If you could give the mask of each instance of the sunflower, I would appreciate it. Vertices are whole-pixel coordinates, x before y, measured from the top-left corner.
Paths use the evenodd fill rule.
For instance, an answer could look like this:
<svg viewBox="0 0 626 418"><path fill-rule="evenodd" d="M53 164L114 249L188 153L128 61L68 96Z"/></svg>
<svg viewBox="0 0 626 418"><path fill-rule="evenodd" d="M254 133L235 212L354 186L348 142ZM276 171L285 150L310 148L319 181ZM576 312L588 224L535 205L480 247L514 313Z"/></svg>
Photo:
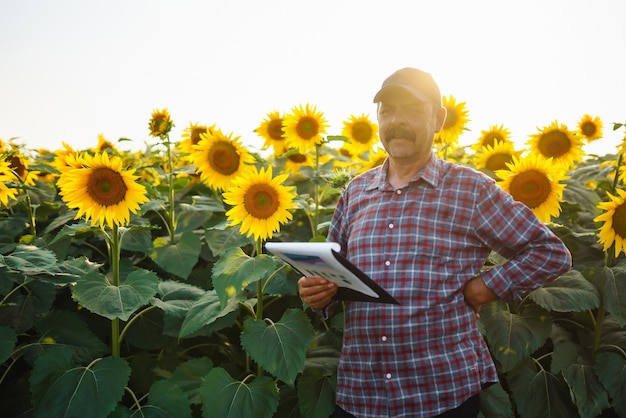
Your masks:
<svg viewBox="0 0 626 418"><path fill-rule="evenodd" d="M604 244L604 251L607 251L614 243L616 258L622 250L626 251L626 191L617 188L618 197L608 193L607 194L611 201L605 202L600 202L597 207L605 212L593 219L596 222L604 222L599 231L599 237L598 242Z"/></svg>
<svg viewBox="0 0 626 418"><path fill-rule="evenodd" d="M585 137L588 143L597 140L603 136L603 125L599 117L593 117L586 113L581 119L578 124L578 132L581 136Z"/></svg>
<svg viewBox="0 0 626 418"><path fill-rule="evenodd" d="M149 124L150 135L154 137L163 137L167 135L170 131L174 125L171 119L169 112L167 108L160 110L157 109L153 110Z"/></svg>
<svg viewBox="0 0 626 418"><path fill-rule="evenodd" d="M436 134L434 143L439 146L444 145L452 146L457 143L460 135L467 129L466 126L469 121L468 112L465 102L459 102L459 104L454 96L442 97L442 104L447 110L446 118L443 126L440 132Z"/></svg>
<svg viewBox="0 0 626 418"><path fill-rule="evenodd" d="M134 175L134 169L128 170L123 170L121 157L110 156L106 152L93 155L85 153L80 156L81 168L71 168L63 172L57 183L60 189L59 193L69 208L77 208L78 212L75 219L85 215L86 222L90 220L92 226L107 224L111 229L114 224L122 226L128 223L130 219L130 212L136 213L141 204L148 201L145 187L136 182L137 176Z"/></svg>
<svg viewBox="0 0 626 418"><path fill-rule="evenodd" d="M200 134L201 139L198 144L193 146L194 151L191 156L191 158L196 167L196 171L200 174L201 180L207 185L217 190L226 190L230 185L233 179L238 176L243 174L251 168L250 164L254 163L254 158L241 144L238 137L232 137L232 133L226 136L220 129L214 129L204 134Z"/></svg>
<svg viewBox="0 0 626 418"><path fill-rule="evenodd" d="M343 124L342 135L348 138L350 141L343 146L353 155L360 155L372 149L379 142L378 129L378 125L370 120L369 115L362 114L359 116L351 115L349 119L344 121Z"/></svg>
<svg viewBox="0 0 626 418"><path fill-rule="evenodd" d="M317 111L316 107L307 103L304 108L302 105L292 108L292 113L286 115L283 122L283 126L286 138L286 147L298 149L301 152L312 149L323 142L323 138L321 134L325 134L328 124L322 113Z"/></svg>
<svg viewBox="0 0 626 418"><path fill-rule="evenodd" d="M18 189L12 187L8 187L7 184L15 181L14 175L10 166L10 163L7 161L0 160L0 202L4 207L9 205L9 199L17 200Z"/></svg>
<svg viewBox="0 0 626 418"><path fill-rule="evenodd" d="M275 153L280 154L285 151L285 132L283 126L284 117L277 111L272 111L266 115L266 117L254 131L265 140L264 144L262 148L265 149L272 147Z"/></svg>
<svg viewBox="0 0 626 418"><path fill-rule="evenodd" d="M114 145L104 137L102 133L98 135L98 143L95 149L95 152L103 152L109 150L114 151L116 150Z"/></svg>
<svg viewBox="0 0 626 418"><path fill-rule="evenodd" d="M362 166L360 170L358 170L358 174L362 173L374 168L383 164L388 155L386 151L382 147L378 147L373 150L367 153L363 161Z"/></svg>
<svg viewBox="0 0 626 418"><path fill-rule="evenodd" d="M491 145L487 145L478 150L475 156L475 169L485 169L494 173L499 170L508 170L507 163L513 163L513 156L519 156L521 152L516 150L513 142L502 142L497 140Z"/></svg>
<svg viewBox="0 0 626 418"><path fill-rule="evenodd" d="M254 235L255 240L266 240L272 237L273 233L279 231L280 225L284 224L294 217L289 210L294 208L295 188L290 186L284 186L283 183L289 175L282 174L272 179L272 169L270 165L266 171L263 167L259 172L256 168L241 176L236 178L233 182L231 190L223 194L225 203L234 206L225 213L232 226L240 224L240 232L248 237Z"/></svg>
<svg viewBox="0 0 626 418"><path fill-rule="evenodd" d="M561 165L567 170L572 167L575 163L581 161L583 153L581 140L563 124L560 124L555 120L548 126L539 129L539 133L531 135L528 144L534 153L540 154L546 158L552 158L553 162Z"/></svg>
<svg viewBox="0 0 626 418"><path fill-rule="evenodd" d="M551 217L560 215L560 201L562 201L562 194L565 186L559 182L566 178L561 168L552 164L552 160L536 154L530 154L523 158L513 157L513 162L507 165L510 170L498 170L495 174L502 180L497 183L517 201L521 201L529 207L542 222L549 222Z"/></svg>
<svg viewBox="0 0 626 418"><path fill-rule="evenodd" d="M209 133L215 128L215 125L208 127L204 125L197 123L192 123L190 122L189 126L183 130L181 136L181 140L176 146L177 149L186 154L190 154L194 152L193 146L198 144L201 139L201 135Z"/></svg>
<svg viewBox="0 0 626 418"><path fill-rule="evenodd" d="M502 125L492 125L486 130L481 130L481 135L478 139L476 143L471 146L471 148L477 151L487 146L491 146L493 147L496 142L505 143L513 143L510 139L511 134L509 130Z"/></svg>

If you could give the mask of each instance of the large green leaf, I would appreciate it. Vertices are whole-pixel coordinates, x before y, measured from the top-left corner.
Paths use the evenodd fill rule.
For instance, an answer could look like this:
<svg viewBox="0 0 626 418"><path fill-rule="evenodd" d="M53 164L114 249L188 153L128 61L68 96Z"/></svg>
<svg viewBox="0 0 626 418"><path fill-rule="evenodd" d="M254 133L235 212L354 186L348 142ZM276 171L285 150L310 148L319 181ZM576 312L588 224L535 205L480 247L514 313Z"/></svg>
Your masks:
<svg viewBox="0 0 626 418"><path fill-rule="evenodd" d="M513 409L509 396L500 383L491 385L487 388L482 390L480 394L480 410L484 417L491 418L510 418L514 416Z"/></svg>
<svg viewBox="0 0 626 418"><path fill-rule="evenodd" d="M245 298L240 294L230 299L228 304L222 308L219 298L215 290L206 291L206 293L194 303L186 315L180 330L179 338L184 338L192 334L204 326L211 323L224 316L239 309L239 302Z"/></svg>
<svg viewBox="0 0 626 418"><path fill-rule="evenodd" d="M244 322L243 331L241 335L241 342L243 347L257 364L281 380L289 384L293 384L297 375L302 369L304 364L306 353L315 336L314 331L306 314L301 309L290 309L285 312L280 320L274 324L269 319L263 320L249 319Z"/></svg>
<svg viewBox="0 0 626 418"><path fill-rule="evenodd" d="M300 408L300 411L304 417L311 418L326 418L330 416L335 408L336 375L323 375L320 370L312 368L306 368L298 380L297 390Z"/></svg>
<svg viewBox="0 0 626 418"><path fill-rule="evenodd" d="M201 404L200 389L203 379L213 368L213 363L208 357L203 357L201 358L195 358L179 365L170 376L168 380L180 388L186 396L190 403L195 404Z"/></svg>
<svg viewBox="0 0 626 418"><path fill-rule="evenodd" d="M607 312L611 313L621 326L626 325L626 269L621 267L612 267L614 268L605 267L602 276L603 286L602 290L603 306Z"/></svg>
<svg viewBox="0 0 626 418"><path fill-rule="evenodd" d="M269 418L273 416L279 401L279 393L275 381L268 377L257 377L252 382L234 380L223 368L216 367L209 372L203 381L200 392L202 401L203 418L210 418Z"/></svg>
<svg viewBox="0 0 626 418"><path fill-rule="evenodd" d="M181 211L177 214L176 232L177 234L186 231L193 231L201 227L206 221L210 217L210 213L207 211L191 205L181 205Z"/></svg>
<svg viewBox="0 0 626 418"><path fill-rule="evenodd" d="M206 229L205 234L205 239L210 249L214 256L219 256L223 254L231 248L240 247L249 244L254 241L250 238L246 238L246 236L240 233L238 228L234 228L228 227L226 223L221 223L223 224Z"/></svg>
<svg viewBox="0 0 626 418"><path fill-rule="evenodd" d="M160 282L158 286L158 294L161 298L152 298L152 304L160 308L166 313L175 317L184 317L192 306L197 301L205 294L205 290L195 286L185 283L170 280Z"/></svg>
<svg viewBox="0 0 626 418"><path fill-rule="evenodd" d="M496 301L481 307L481 328L485 334L489 345L494 356L501 364L503 371L508 371L515 367L521 360L527 357L544 344L550 333L552 322L551 315L538 305L530 304L525 305L520 314L511 313L506 307L505 303L501 301Z"/></svg>
<svg viewBox="0 0 626 418"><path fill-rule="evenodd" d="M0 364L1 364L10 357L17 341L17 335L13 329L4 326L0 326Z"/></svg>
<svg viewBox="0 0 626 418"><path fill-rule="evenodd" d="M563 328L557 325L553 324L550 337L552 341L553 347L552 362L551 360L550 369L552 373L557 374L565 370L570 366L577 363L578 359L579 344L572 338L572 335Z"/></svg>
<svg viewBox="0 0 626 418"><path fill-rule="evenodd" d="M229 299L244 289L250 284L263 278L276 269L276 264L271 256L263 254L251 258L238 247L227 250L213 266L213 282L221 303L225 305Z"/></svg>
<svg viewBox="0 0 626 418"><path fill-rule="evenodd" d="M45 418L53 417L78 418L85 417L88 410L90 417L96 418L100 417L105 418L112 412L122 397L130 375L130 368L125 359L109 357L95 360L86 367L75 365L71 360L71 353L63 347L55 347L42 354L36 361L31 374L31 391L33 395L34 416Z"/></svg>
<svg viewBox="0 0 626 418"><path fill-rule="evenodd" d="M548 311L565 312L577 312L597 308L600 304L600 295L596 289L579 271L571 270L550 283L533 291L528 295L531 299Z"/></svg>
<svg viewBox="0 0 626 418"><path fill-rule="evenodd" d="M56 255L52 251L34 246L28 245L18 245L12 254L5 256L0 255L0 266L5 266L12 270L18 271L29 274L47 272L52 272L56 264L57 260Z"/></svg>
<svg viewBox="0 0 626 418"><path fill-rule="evenodd" d="M140 307L147 304L158 289L159 280L155 273L150 271L141 269L131 272L119 286L115 286L109 283L105 276L97 272L91 272L79 279L73 289L73 298L83 306L92 312L112 320L116 318L126 321Z"/></svg>
<svg viewBox="0 0 626 418"><path fill-rule="evenodd" d="M569 386L573 398L581 418L594 418L601 414L602 411L610 406L607 393L600 383L591 365L573 364L567 368L563 374L565 380Z"/></svg>
<svg viewBox="0 0 626 418"><path fill-rule="evenodd" d="M187 399L182 390L171 382L165 380L155 381L151 387L148 396L148 403L143 405L134 412L130 417L137 418L184 418L191 417L191 410Z"/></svg>
<svg viewBox="0 0 626 418"><path fill-rule="evenodd" d="M0 307L0 324L8 326L14 329L18 334L26 331L32 327L33 322L37 316L50 310L57 294L57 289L53 284L37 281L33 281L25 288L23 293L17 292L10 296Z"/></svg>
<svg viewBox="0 0 626 418"><path fill-rule="evenodd" d="M569 418L577 416L577 412L570 400L568 388L554 375L543 369L536 371L530 361L525 361L507 374L507 381L516 405L518 414L523 418Z"/></svg>
<svg viewBox="0 0 626 418"><path fill-rule="evenodd" d="M176 243L172 244L161 238L155 239L153 251L150 256L155 262L160 267L166 271L184 279L188 277L198 260L201 248L201 239L191 231L185 231L179 237Z"/></svg>
<svg viewBox="0 0 626 418"><path fill-rule="evenodd" d="M626 418L626 358L618 353L605 351L597 353L594 360L594 368L600 381L610 396L612 405L621 418Z"/></svg>
<svg viewBox="0 0 626 418"><path fill-rule="evenodd" d="M95 263L84 257L79 258L68 258L57 264L50 274L45 274L38 276L38 280L45 281L58 285L64 285L76 282L81 277L91 271L93 271L103 266L99 263Z"/></svg>

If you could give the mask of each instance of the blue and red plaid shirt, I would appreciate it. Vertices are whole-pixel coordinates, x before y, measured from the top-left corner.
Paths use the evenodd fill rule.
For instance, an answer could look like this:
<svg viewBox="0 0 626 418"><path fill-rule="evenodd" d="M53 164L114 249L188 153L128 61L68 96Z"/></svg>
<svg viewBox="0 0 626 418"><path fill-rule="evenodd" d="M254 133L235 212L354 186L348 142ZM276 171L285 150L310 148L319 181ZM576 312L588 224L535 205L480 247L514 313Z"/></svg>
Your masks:
<svg viewBox="0 0 626 418"><path fill-rule="evenodd" d="M338 371L337 404L359 418L402 418L431 417L456 407L487 384L498 380L496 370L487 347L477 327L475 312L464 302L463 285L478 273L492 249L509 260L504 264L481 274L484 281L503 301L514 300L558 277L571 267L571 256L564 244L523 204L515 201L488 177L472 169L441 160L433 155L427 165L407 186L396 190L386 180L388 162L353 179L338 202L329 231L328 240L340 243L345 256L400 302L400 306L363 302L346 302L344 340Z"/></svg>

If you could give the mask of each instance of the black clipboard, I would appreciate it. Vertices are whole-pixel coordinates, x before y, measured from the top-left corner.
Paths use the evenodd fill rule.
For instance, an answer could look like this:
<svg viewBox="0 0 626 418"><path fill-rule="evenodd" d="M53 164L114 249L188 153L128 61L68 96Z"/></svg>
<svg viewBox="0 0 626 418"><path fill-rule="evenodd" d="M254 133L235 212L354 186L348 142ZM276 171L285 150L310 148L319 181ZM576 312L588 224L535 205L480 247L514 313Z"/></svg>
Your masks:
<svg viewBox="0 0 626 418"><path fill-rule="evenodd" d="M338 243L326 242L267 242L264 247L272 253L290 265L303 276L319 276L338 284L338 290L333 299L340 300L373 302L399 305L400 303L361 270L354 265L340 253L341 247Z"/></svg>

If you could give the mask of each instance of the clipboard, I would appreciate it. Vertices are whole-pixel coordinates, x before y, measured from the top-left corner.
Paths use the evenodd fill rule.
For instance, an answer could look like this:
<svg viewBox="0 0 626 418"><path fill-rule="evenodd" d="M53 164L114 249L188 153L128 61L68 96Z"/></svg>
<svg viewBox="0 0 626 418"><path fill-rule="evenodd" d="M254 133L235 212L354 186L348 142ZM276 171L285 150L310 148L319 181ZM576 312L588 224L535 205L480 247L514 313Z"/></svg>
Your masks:
<svg viewBox="0 0 626 418"><path fill-rule="evenodd" d="M322 277L337 284L338 290L333 299L342 300L374 302L400 305L401 304L362 271L354 265L340 253L341 249L340 244L332 242L265 242L265 248L272 253L287 263L304 276L317 276Z"/></svg>

